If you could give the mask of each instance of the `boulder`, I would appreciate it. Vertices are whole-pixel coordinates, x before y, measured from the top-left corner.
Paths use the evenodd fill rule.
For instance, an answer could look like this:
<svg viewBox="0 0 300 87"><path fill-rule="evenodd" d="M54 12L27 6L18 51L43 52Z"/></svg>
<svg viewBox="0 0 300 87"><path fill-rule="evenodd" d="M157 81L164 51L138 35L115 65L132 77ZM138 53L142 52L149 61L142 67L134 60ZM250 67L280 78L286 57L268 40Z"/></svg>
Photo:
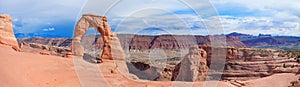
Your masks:
<svg viewBox="0 0 300 87"><path fill-rule="evenodd" d="M5 14L1 15L0 16L0 44L9 45L7 46L12 46L13 49L17 51L20 51L16 37L15 37L12 25L12 19L9 15Z"/></svg>
<svg viewBox="0 0 300 87"><path fill-rule="evenodd" d="M50 53L46 52L40 52L41 55L50 55Z"/></svg>
<svg viewBox="0 0 300 87"><path fill-rule="evenodd" d="M67 58L72 58L72 52L67 52L64 57Z"/></svg>

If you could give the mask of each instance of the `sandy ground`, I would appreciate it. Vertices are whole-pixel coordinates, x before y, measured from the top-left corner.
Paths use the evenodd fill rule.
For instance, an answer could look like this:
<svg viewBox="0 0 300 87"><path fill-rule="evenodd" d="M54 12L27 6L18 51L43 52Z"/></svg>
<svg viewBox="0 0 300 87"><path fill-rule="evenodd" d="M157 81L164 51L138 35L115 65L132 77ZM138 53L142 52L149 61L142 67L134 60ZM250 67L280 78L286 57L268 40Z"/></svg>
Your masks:
<svg viewBox="0 0 300 87"><path fill-rule="evenodd" d="M78 80L75 72L73 66L71 59L61 58L63 57L49 56L36 54L17 52L8 47L2 45L0 48L0 87L76 87L80 86L79 80Z"/></svg>
<svg viewBox="0 0 300 87"><path fill-rule="evenodd" d="M284 73L280 74L276 74L268 77L252 80L246 81L249 83L247 87L287 87L291 85L290 82L295 81L297 81L300 76L300 75L298 75L290 73Z"/></svg>
<svg viewBox="0 0 300 87"><path fill-rule="evenodd" d="M169 81L159 82L155 81L135 80L132 79L134 76L124 73L126 70L125 66L122 61L114 61L104 60L105 63L97 64L92 64L82 60L78 58L73 59L63 58L61 57L44 55L28 53L21 52L17 52L6 46L0 44L0 87L193 87L199 87L203 86L208 87L216 87L214 86L223 87L236 87L228 82L218 81L194 82L196 83L186 82L173 82ZM295 80L296 78L295 74L279 74L268 77L249 81L245 82L250 87L287 87L290 81Z"/></svg>

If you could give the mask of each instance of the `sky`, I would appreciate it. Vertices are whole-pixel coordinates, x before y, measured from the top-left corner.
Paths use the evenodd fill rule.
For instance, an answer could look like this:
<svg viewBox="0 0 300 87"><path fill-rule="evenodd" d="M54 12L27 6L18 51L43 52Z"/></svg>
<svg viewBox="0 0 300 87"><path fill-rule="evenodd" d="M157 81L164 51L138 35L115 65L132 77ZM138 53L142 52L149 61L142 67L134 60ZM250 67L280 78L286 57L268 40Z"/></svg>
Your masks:
<svg viewBox="0 0 300 87"><path fill-rule="evenodd" d="M34 35L39 36L37 35L48 37L72 37L74 28L77 21L81 16L83 14L90 13L107 16L113 31L117 33L136 34L145 34L156 35L161 34L198 35L221 34L227 34L233 32L248 33L246 34L258 35L259 33L266 34L290 36L300 36L299 20L300 12L300 0L246 0L185 0L0 0L0 14L8 14L12 16L13 20L13 27L16 34ZM90 29L87 33L92 34L96 33L96 30Z"/></svg>

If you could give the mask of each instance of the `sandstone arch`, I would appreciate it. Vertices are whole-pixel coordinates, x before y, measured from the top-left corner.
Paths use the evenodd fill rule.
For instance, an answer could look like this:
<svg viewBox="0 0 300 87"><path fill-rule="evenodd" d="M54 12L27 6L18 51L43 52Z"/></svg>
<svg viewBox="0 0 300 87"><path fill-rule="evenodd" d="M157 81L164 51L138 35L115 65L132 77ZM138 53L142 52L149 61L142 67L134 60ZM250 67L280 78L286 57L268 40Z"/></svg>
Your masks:
<svg viewBox="0 0 300 87"><path fill-rule="evenodd" d="M102 59L106 59L125 60L123 49L121 47L120 42L115 33L111 31L111 29L107 21L107 19L105 16L101 16L92 14L84 14L79 21L78 21L74 30L74 37L72 42L72 46L71 48L74 56L83 56L84 54L84 49L82 45L81 44L81 40L85 34L88 29L92 27L98 31L99 32L100 32L104 42L103 49L101 56Z"/></svg>

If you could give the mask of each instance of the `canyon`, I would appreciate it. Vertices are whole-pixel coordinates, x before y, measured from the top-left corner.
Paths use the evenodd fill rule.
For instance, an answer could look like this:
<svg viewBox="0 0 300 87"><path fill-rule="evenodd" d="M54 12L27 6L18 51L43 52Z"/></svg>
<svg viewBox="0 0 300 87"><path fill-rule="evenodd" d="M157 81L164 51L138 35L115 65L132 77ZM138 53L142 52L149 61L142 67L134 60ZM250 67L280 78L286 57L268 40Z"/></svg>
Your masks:
<svg viewBox="0 0 300 87"><path fill-rule="evenodd" d="M228 37L227 43L228 43L232 46L216 47L205 46L209 44L209 38L205 36L198 36L199 39L198 42L203 42L198 47L204 49L207 54L207 64L208 68L212 62L224 64L222 67L223 72L219 72L212 70L215 73L209 73L206 78L206 80L212 80L217 79L218 75L222 80L227 80L231 81L238 80L245 81L253 79L257 79L270 76L275 74L282 73L291 73L300 74L300 65L297 56L300 52L298 51L293 52L285 50L263 49L249 48L235 37ZM192 43L183 43L182 47L178 46L175 40L188 40L181 37L184 39L175 39L170 35L153 36L137 35L123 35L121 34L117 36L120 38L122 47L125 51L128 50L128 56L126 56L127 64L129 68L129 72L137 75L140 79L144 79L158 81L170 81L173 75L176 65L180 64L180 61L183 60L185 55L189 53L187 50L180 50L196 45ZM70 47L72 39L62 38L54 39L56 38L28 38L26 39L18 39L19 42L28 43L34 43L47 46L61 47L66 49ZM96 57L100 55L103 44L100 35L86 35L82 41L83 45L86 49L86 53ZM221 57L215 57L212 59L213 54L212 49L224 51L223 54L227 56L218 55ZM152 54L155 50L159 50L162 52L159 54ZM60 55L67 55L65 54L71 50L68 50ZM159 56L164 53L166 55ZM165 65L161 65L161 63L165 63ZM39 49L43 49L40 46ZM132 41L130 39L133 37Z"/></svg>

